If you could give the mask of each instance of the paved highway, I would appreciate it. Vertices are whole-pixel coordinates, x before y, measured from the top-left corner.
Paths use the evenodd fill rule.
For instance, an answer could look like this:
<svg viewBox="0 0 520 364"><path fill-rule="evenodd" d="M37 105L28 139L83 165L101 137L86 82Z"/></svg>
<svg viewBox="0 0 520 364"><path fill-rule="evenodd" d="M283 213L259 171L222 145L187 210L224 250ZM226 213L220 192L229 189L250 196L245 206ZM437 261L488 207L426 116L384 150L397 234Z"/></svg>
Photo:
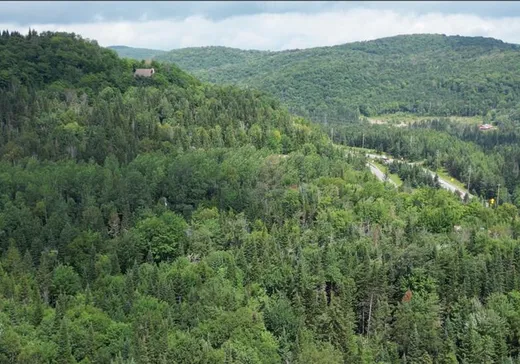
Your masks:
<svg viewBox="0 0 520 364"><path fill-rule="evenodd" d="M377 166L371 163L367 163L367 165L370 169L371 171L380 181L385 182L389 182L395 186L396 188L397 186L397 184L393 181L390 179L385 179L385 173L380 170Z"/></svg>

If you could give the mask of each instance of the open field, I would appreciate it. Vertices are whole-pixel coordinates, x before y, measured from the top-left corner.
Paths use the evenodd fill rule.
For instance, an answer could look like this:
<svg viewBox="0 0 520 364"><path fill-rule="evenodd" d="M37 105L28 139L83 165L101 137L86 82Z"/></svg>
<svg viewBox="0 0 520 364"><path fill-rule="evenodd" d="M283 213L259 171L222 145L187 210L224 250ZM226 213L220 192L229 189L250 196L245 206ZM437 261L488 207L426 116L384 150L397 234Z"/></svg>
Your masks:
<svg viewBox="0 0 520 364"><path fill-rule="evenodd" d="M444 118L456 123L475 124L480 124L484 123L483 117L479 116L466 117L460 116L419 116L414 114L404 113L396 113L394 114L387 114L366 118L369 123L374 124L385 124L403 127L417 121L437 119Z"/></svg>

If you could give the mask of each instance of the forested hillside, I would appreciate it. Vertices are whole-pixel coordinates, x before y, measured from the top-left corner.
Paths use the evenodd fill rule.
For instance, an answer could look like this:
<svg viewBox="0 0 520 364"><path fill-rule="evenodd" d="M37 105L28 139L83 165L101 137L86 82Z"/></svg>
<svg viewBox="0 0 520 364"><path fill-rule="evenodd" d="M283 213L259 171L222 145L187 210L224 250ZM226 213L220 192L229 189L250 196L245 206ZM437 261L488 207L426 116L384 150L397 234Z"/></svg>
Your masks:
<svg viewBox="0 0 520 364"><path fill-rule="evenodd" d="M22 84L29 93L44 89L50 92L61 92L68 89L80 91L89 95L93 95L107 87L117 88L121 91L127 90L130 86L145 85L165 85L172 83L179 85L200 84L198 80L182 71L174 65L168 65L163 68L158 62L151 65L160 69L158 75L152 79L134 79L132 70L138 67L144 67L144 62L139 62L127 59L122 60L112 51L99 47L96 41L77 41L78 36L74 34L45 32L39 35L33 30L26 36L13 32L3 31L0 40L0 89L23 92L18 87Z"/></svg>
<svg viewBox="0 0 520 364"><path fill-rule="evenodd" d="M158 55L166 53L166 51L144 48L136 48L125 46L111 46L107 47L117 52L120 57L137 59L142 60L151 59Z"/></svg>
<svg viewBox="0 0 520 364"><path fill-rule="evenodd" d="M157 73L150 79L133 79L132 70L143 63L117 58L114 53L72 34L31 32L28 36L3 31L0 46L6 76L0 92L0 363L271 363L520 363L520 281L516 267L520 264L518 208L508 202L489 210L476 201L461 203L459 198L437 188L420 188L411 193L400 192L375 180L365 167L365 159L344 153L313 123L292 115L271 97L255 91L204 84L175 67L154 62ZM343 128L334 138L357 138L357 134ZM37 79L30 76L33 69L39 69Z"/></svg>
<svg viewBox="0 0 520 364"><path fill-rule="evenodd" d="M371 41L351 43L337 46L275 52L245 51L221 47L210 47L181 49L158 55L156 59L175 63L203 80L224 84L228 83L259 88L276 96L294 112L321 122L355 120L358 115L370 116L401 111L423 115L439 116L458 115L464 116L483 115L494 109L502 111L517 107L520 99L520 47L490 38L435 35L404 35Z"/></svg>

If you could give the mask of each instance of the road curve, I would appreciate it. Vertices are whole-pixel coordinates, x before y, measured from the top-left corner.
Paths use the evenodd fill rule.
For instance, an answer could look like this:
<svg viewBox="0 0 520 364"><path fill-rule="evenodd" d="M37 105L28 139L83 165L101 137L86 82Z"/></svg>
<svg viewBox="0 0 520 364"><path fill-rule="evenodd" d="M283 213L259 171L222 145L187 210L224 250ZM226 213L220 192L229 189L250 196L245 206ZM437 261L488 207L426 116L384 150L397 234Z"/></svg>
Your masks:
<svg viewBox="0 0 520 364"><path fill-rule="evenodd" d="M396 187L397 187L397 184L393 181L390 179L386 179L385 177L385 173L381 171L378 167L371 163L367 163L367 165L370 169L371 171L380 181L385 182L389 182Z"/></svg>
<svg viewBox="0 0 520 364"><path fill-rule="evenodd" d="M453 193L458 192L461 198L464 198L464 196L467 192L464 190L445 180L438 176L439 183L441 187ZM379 174L383 174L382 175L384 179L384 174L374 165L368 162L371 172L376 175L380 180L384 181ZM367 158L379 159L384 156L373 154L366 154ZM423 167L423 171L430 173L431 177L435 177L436 173ZM402 163L406 163L410 165L417 164L412 162L406 162L401 160L394 160L396 161ZM387 158L387 161L390 163L394 161L392 158ZM470 193L469 197L473 197ZM390 180L390 182L394 182Z"/></svg>
<svg viewBox="0 0 520 364"><path fill-rule="evenodd" d="M449 190L449 191L454 193L455 192L459 193L461 198L464 198L465 194L468 193L469 197L475 197L464 190L445 180L439 177L438 178L439 182L442 188ZM427 169L423 169L432 175L433 178L437 174Z"/></svg>
<svg viewBox="0 0 520 364"><path fill-rule="evenodd" d="M438 180L441 187L453 193L457 192L460 196L462 200L467 192L468 192L462 189L442 178L438 175ZM369 162L365 165L370 169L371 173L375 175L380 181L385 182L389 182L396 187L397 187L396 183L390 179L385 179L385 174L377 166ZM402 163L406 163L410 165L415 165L420 163L409 162L402 160L394 159L386 157L388 163L392 163L390 162L396 161ZM366 153L365 156L371 159L380 159L385 156L376 154ZM435 177L436 173L423 167L424 170L432 175L432 177ZM349 150L346 154L358 154ZM468 194L470 198L476 197L474 195Z"/></svg>

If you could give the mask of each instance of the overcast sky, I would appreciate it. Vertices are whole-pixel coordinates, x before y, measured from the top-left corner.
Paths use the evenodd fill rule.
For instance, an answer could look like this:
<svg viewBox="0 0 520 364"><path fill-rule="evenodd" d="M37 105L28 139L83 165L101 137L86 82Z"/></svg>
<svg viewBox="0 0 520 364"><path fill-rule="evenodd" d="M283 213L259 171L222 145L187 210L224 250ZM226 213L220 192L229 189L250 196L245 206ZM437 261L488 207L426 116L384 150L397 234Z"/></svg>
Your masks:
<svg viewBox="0 0 520 364"><path fill-rule="evenodd" d="M520 2L446 2L442 1L418 2L259 2L154 2L150 1L110 2L32 2L0 2L0 29L16 30L26 33L30 26L38 31L51 30L74 32L88 38L97 40L101 46L123 45L167 50L177 48L196 46L218 45L248 49L276 50L334 45L355 41L368 40L400 34L427 33L494 37L510 43L520 43Z"/></svg>

